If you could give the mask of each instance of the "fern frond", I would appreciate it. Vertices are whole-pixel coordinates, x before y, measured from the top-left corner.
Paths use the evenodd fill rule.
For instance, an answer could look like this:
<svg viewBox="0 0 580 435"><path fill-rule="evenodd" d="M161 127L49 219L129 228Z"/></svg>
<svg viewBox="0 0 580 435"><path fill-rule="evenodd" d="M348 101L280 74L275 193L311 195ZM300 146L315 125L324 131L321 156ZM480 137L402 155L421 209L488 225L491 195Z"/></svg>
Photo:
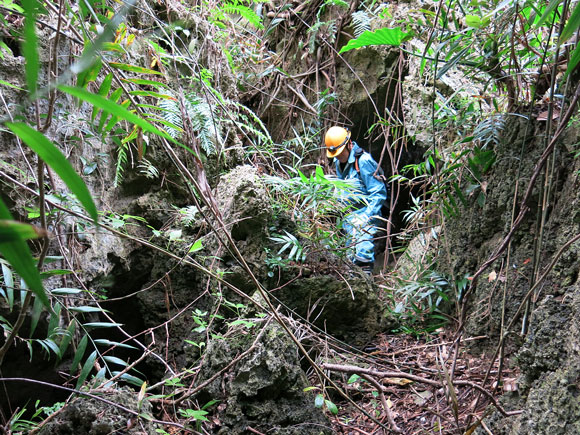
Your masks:
<svg viewBox="0 0 580 435"><path fill-rule="evenodd" d="M128 160L127 151L127 144L120 144L118 151L117 159L115 167L116 169L114 183L114 187L118 187L122 181L124 176L124 171Z"/></svg>
<svg viewBox="0 0 580 435"><path fill-rule="evenodd" d="M194 206L188 206L183 208L178 209L178 217L184 227L188 227L192 225L196 222L197 216L199 212L198 208Z"/></svg>
<svg viewBox="0 0 580 435"><path fill-rule="evenodd" d="M263 29L262 20L260 16L255 13L252 9L246 6L240 5L229 4L221 5L221 9L224 13L234 15L239 15L246 20L252 25L258 29Z"/></svg>
<svg viewBox="0 0 580 435"><path fill-rule="evenodd" d="M209 155L216 153L217 149L216 143L223 144L222 133L216 121L218 118L216 111L204 100L193 94L186 94L184 100L184 107L193 129L200 141L201 146L204 152ZM165 121L178 127L180 130L173 128L169 125L166 125L166 130L172 137L177 138L183 130L183 116L179 101L175 98L169 99L160 99L158 103L159 108L162 110L161 115Z"/></svg>
<svg viewBox="0 0 580 435"><path fill-rule="evenodd" d="M359 37L363 32L371 30L371 21L372 19L366 11L355 11L351 17L354 28L354 32L355 38Z"/></svg>
<svg viewBox="0 0 580 435"><path fill-rule="evenodd" d="M475 140L479 141L483 150L486 147L490 144L497 145L500 141L501 134L503 130L505 122L503 117L496 115L484 120L475 127L473 135Z"/></svg>
<svg viewBox="0 0 580 435"><path fill-rule="evenodd" d="M138 168L139 172L147 178L150 179L155 179L159 177L159 172L157 168L148 160L146 158L142 158L137 168Z"/></svg>
<svg viewBox="0 0 580 435"><path fill-rule="evenodd" d="M235 121L236 126L249 133L253 133L263 145L272 145L273 141L266 127L257 115L249 108L235 101L227 101L228 105L238 110L237 116L239 120L244 122ZM254 127L253 124L255 124L259 127Z"/></svg>
<svg viewBox="0 0 580 435"><path fill-rule="evenodd" d="M202 148L206 154L210 155L216 153L216 146L215 142L222 142L221 135L216 122L217 118L210 105L199 97L192 95L186 95L185 100L185 107L191 122L192 127L198 136Z"/></svg>
<svg viewBox="0 0 580 435"><path fill-rule="evenodd" d="M162 111L161 115L164 120L182 129L183 129L183 121L180 110L179 105L177 101L173 99L160 99L158 105ZM167 126L166 129L167 133L174 139L179 135L180 131L169 126Z"/></svg>

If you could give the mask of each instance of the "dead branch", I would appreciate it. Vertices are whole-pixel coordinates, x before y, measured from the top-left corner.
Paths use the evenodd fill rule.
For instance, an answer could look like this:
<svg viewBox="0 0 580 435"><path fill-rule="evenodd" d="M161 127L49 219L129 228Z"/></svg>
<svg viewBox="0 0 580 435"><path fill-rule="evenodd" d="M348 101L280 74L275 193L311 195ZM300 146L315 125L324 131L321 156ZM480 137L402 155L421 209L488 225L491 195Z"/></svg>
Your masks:
<svg viewBox="0 0 580 435"><path fill-rule="evenodd" d="M378 378L396 377L403 378L422 383L438 387L444 387L440 381L430 379L398 371L382 371L350 365L344 365L325 363L321 367L326 370L348 373L353 373L361 375L369 375ZM459 386L467 386L478 390L488 397L493 404L503 416L511 416L520 414L524 411L507 411L502 407L494 396L487 390L483 387L473 382L461 380L454 380L452 383Z"/></svg>

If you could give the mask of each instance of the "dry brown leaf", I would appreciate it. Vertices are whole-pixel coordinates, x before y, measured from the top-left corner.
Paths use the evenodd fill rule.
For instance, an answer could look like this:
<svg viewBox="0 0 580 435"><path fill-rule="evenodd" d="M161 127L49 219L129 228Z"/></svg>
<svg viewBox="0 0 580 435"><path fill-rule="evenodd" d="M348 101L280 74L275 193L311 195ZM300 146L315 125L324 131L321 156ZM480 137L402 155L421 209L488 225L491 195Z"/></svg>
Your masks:
<svg viewBox="0 0 580 435"><path fill-rule="evenodd" d="M546 110L537 115L537 120L540 121L546 121L548 118L548 110ZM554 109L552 113L552 118L553 120L558 119L560 115L560 111L558 109Z"/></svg>
<svg viewBox="0 0 580 435"><path fill-rule="evenodd" d="M399 385L403 386L408 384L413 383L413 381L405 378L387 378L386 377L385 382L390 384Z"/></svg>
<svg viewBox="0 0 580 435"><path fill-rule="evenodd" d="M419 406L422 406L434 395L428 390L425 391L416 393L416 395L413 399L415 403Z"/></svg>

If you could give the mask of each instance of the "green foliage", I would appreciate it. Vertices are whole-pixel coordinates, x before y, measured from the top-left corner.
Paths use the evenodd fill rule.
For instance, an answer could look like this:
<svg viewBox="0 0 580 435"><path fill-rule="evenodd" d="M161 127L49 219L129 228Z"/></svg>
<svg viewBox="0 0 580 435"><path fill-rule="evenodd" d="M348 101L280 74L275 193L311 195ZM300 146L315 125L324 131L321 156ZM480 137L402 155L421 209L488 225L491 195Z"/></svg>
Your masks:
<svg viewBox="0 0 580 435"><path fill-rule="evenodd" d="M315 399L314 404L316 408L321 408L323 407L329 411L334 415L338 415L338 409L336 405L331 401L325 398L323 394L320 393L316 395Z"/></svg>
<svg viewBox="0 0 580 435"><path fill-rule="evenodd" d="M23 0L22 5L25 15L24 32L24 40L22 46L22 51L26 60L25 69L26 80L28 92L31 94L35 94L37 90L37 86L39 71L38 40L36 33L36 17L39 11L40 5L37 0Z"/></svg>
<svg viewBox="0 0 580 435"><path fill-rule="evenodd" d="M269 267L285 267L288 261L305 262L308 253L321 252L330 250L340 255L344 250L344 235L339 232L340 224L339 217L349 212L349 206L341 202L340 197L346 192L354 196L353 186L347 182L339 180L334 177L324 175L322 168L317 166L314 172L308 177L300 171L296 170L298 177L287 179L270 176L265 178L267 184L272 187L273 200L280 213L290 213L297 226L297 231L293 234L285 230L280 234L274 236L270 239L282 245L275 256L268 256ZM285 257L280 256L285 253Z"/></svg>
<svg viewBox="0 0 580 435"><path fill-rule="evenodd" d="M278 251L277 256L279 256L287 251L287 261L303 262L306 258L307 252L302 245L298 239L293 235L284 230L285 235L280 235L276 237L270 237L270 240L283 245Z"/></svg>
<svg viewBox="0 0 580 435"><path fill-rule="evenodd" d="M207 155L215 154L217 150L216 144L221 144L223 141L221 132L215 119L218 117L217 111L201 98L193 94L186 94L182 102L176 97L172 97L159 100L159 106L162 110L161 114L164 120L170 123L167 127L167 131L173 138L177 138L184 128L184 121L183 117L185 112L193 130L197 136L204 151ZM182 104L185 111L182 111Z"/></svg>
<svg viewBox="0 0 580 435"><path fill-rule="evenodd" d="M354 29L354 35L356 39L366 31L371 31L371 23L372 19L370 15L365 11L356 11L351 16Z"/></svg>
<svg viewBox="0 0 580 435"><path fill-rule="evenodd" d="M12 236L12 241L9 241L0 243L0 252L20 277L22 277L27 286L39 299L46 306L50 306L47 296L41 281L40 275L35 264L29 248L24 239L13 231ZM12 216L3 201L0 199L0 220L9 221L13 221Z"/></svg>
<svg viewBox="0 0 580 435"><path fill-rule="evenodd" d="M565 26L560 35L560 41L564 42L571 38L576 32L580 26L580 4L576 3L576 4Z"/></svg>
<svg viewBox="0 0 580 435"><path fill-rule="evenodd" d="M81 177L75 171L64 155L41 133L24 123L15 123L7 122L5 125L16 135L40 156L44 162L48 164L62 179L76 196L87 211L92 219L98 221L98 215L97 210L89 191Z"/></svg>
<svg viewBox="0 0 580 435"><path fill-rule="evenodd" d="M450 302L455 291L447 278L438 272L418 266L419 270L415 278L411 281L399 280L391 289L387 290L387 296L390 302L389 313L399 321L400 325L399 329L403 332L418 335L435 331L447 322L447 318L442 314L445 302Z"/></svg>
<svg viewBox="0 0 580 435"><path fill-rule="evenodd" d="M249 7L253 2L241 0L227 0L212 5L210 21L211 21L220 28L224 28L227 26L224 24L232 20L228 15L238 15L247 21L251 25L257 29L263 29L262 18L253 10Z"/></svg>
<svg viewBox="0 0 580 435"><path fill-rule="evenodd" d="M403 42L409 39L414 35L410 32L404 32L398 27L390 29L388 28L379 29L375 31L364 31L358 38L351 40L344 46L340 49L339 53L343 53L355 49L370 46L385 45L394 46L398 46Z"/></svg>

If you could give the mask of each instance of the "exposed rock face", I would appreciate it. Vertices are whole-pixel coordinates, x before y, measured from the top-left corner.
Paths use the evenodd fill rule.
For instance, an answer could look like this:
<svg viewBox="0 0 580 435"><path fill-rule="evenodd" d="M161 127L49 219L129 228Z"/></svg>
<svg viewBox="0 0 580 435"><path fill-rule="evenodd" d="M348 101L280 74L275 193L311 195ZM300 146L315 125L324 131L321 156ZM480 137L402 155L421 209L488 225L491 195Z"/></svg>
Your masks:
<svg viewBox="0 0 580 435"><path fill-rule="evenodd" d="M523 414L507 419L497 415L489 418L489 427L494 433L511 434L565 434L578 432L580 415L578 379L580 372L579 354L580 340L578 321L580 294L578 271L580 267L580 248L577 242L566 249L535 295L525 321L521 314L513 320L512 334L507 337L506 350L507 362L518 366L522 374L518 382L518 392L506 394L502 399L509 409L523 409ZM526 312L522 302L529 290L536 243L542 242L539 252L539 270L541 275L565 243L580 232L577 207L580 202L578 173L579 161L571 159L566 144L556 147L554 169L551 178L551 203L545 214L545 223L540 234L541 211L538 207L543 181L537 181L528 204L531 209L512 239L508 265L505 254L496 261L480 279L471 300L471 311L467 321L467 330L474 335L487 334L497 342L501 322L502 304L505 303L506 323L511 321L520 307ZM530 174L544 149L543 124L532 121L529 130L526 119L512 119L507 121L501 144L495 147L497 161L491 172L484 177L487 184L483 206L477 204L474 197L469 208L462 210L460 218L453 220L447 227L446 237L450 245L451 270L459 277L473 273L499 245L509 230L513 203L519 204L529 178L521 179L522 174ZM577 141L577 133L572 128L565 142ZM528 333L522 338L519 333L524 324ZM505 302L503 298L504 284L507 289ZM487 275L492 271L497 274L492 277ZM518 185L518 196L513 194ZM535 136L529 133L535 129Z"/></svg>
<svg viewBox="0 0 580 435"><path fill-rule="evenodd" d="M143 418L138 419L135 415L130 414L115 406L93 399L81 397L73 400L62 410L40 428L38 435L105 435L113 433L138 434L154 435L159 426L150 422ZM141 414L151 414L151 405L145 401L139 407L135 394L129 390L118 389L106 391L106 400L116 403L134 411L140 410Z"/></svg>
<svg viewBox="0 0 580 435"><path fill-rule="evenodd" d="M214 433L225 434L245 434L248 426L262 432L271 431L282 434L332 434L329 423L319 409L315 408L313 396L302 391L308 386L306 377L300 366L300 361L297 348L280 326L272 323L268 325L258 341L254 343L255 334L244 333L232 339L212 340L208 347L201 376L202 380L207 379L230 363L233 355L239 355L254 345L252 352L224 374L207 386L200 396L201 403L207 399L218 399L222 401L217 418L218 423L214 429Z"/></svg>
<svg viewBox="0 0 580 435"><path fill-rule="evenodd" d="M363 277L353 279L343 280L330 276L319 276L315 277L304 278L288 285L273 294L282 301L285 305L312 322L322 330L341 340L353 345L362 346L371 340L378 333L395 324L389 325L382 305L377 296L378 289Z"/></svg>

